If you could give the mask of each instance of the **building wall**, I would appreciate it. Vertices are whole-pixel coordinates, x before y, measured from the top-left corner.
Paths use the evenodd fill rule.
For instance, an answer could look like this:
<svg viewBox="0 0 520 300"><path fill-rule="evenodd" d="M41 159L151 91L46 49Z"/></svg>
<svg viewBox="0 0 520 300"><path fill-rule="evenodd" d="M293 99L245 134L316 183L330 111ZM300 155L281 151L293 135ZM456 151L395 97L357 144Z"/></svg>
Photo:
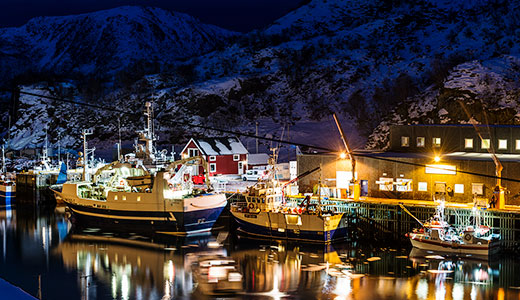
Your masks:
<svg viewBox="0 0 520 300"><path fill-rule="evenodd" d="M476 131L472 125L395 125L390 127L389 143L390 151L395 152L432 152L439 153L462 152L471 152L488 153L487 149L482 148L482 143ZM509 153L520 154L520 146L517 150L516 141L520 139L520 126L492 126L490 127L480 126L479 129L484 139L489 139L496 153ZM507 149L499 149L498 140L503 139L507 140ZM441 146L436 148L433 144L433 137L441 137ZM465 138L473 139L473 148L465 148ZM417 137L425 137L425 143L424 147L418 147L417 142ZM402 137L409 137L409 146L402 146Z"/></svg>
<svg viewBox="0 0 520 300"><path fill-rule="evenodd" d="M317 184L320 179L323 184L330 187L336 186L336 171L352 171L351 165L349 160L341 160L335 155L325 155L305 154L297 156L297 175L303 174L305 172L313 169L321 165L321 171L317 171L298 180L298 184L300 193L312 192L313 186Z"/></svg>
<svg viewBox="0 0 520 300"><path fill-rule="evenodd" d="M445 193L445 200L452 202L462 202L467 203L473 201L472 184L483 184L483 194L476 197L483 199L490 199L496 184L496 179L476 175L466 174L457 171L455 175L427 174L424 167L404 164L400 162L404 162L423 165L432 163L431 159L419 158L410 158L388 157L396 162L385 161L367 157L357 157L356 170L359 180L368 180L368 197L399 199L410 199L433 200L436 183L443 183L452 190ZM333 187L333 180L329 180L336 177L336 171L351 171L350 160L339 161L332 156L318 155L302 155L297 157L299 174L322 164L322 179L328 186ZM495 164L491 161L453 160L445 160L438 164L453 165L459 170L492 176L495 176ZM391 178L394 182L398 179L405 180L411 179L410 191L398 191L396 185L392 185L390 191L380 190L380 186L377 182L382 178ZM506 204L520 204L520 183L503 180L502 185L507 188ZM502 178L520 179L520 162L503 162ZM318 183L319 173L317 172L299 181L300 192L311 191L313 185ZM463 185L463 193L455 193L455 184ZM419 191L419 182L426 182L426 191Z"/></svg>
<svg viewBox="0 0 520 300"><path fill-rule="evenodd" d="M233 160L233 155L221 155L214 157L217 159L214 161L210 161L209 156L206 158L209 164L216 163L216 172L210 172L210 176L218 175L222 175L239 174L238 166L239 162L242 162L242 173L244 173L247 168L247 154L240 154L240 158L237 162Z"/></svg>

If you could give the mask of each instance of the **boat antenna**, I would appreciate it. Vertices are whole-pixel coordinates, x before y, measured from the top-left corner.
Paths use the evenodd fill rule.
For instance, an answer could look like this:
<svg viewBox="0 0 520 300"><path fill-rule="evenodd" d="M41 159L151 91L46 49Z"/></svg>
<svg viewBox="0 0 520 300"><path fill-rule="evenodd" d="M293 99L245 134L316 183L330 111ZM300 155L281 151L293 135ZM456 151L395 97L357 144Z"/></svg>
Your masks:
<svg viewBox="0 0 520 300"><path fill-rule="evenodd" d="M118 154L118 158L117 160L121 161L121 130L120 121L120 117L118 117L118 143L117 148Z"/></svg>

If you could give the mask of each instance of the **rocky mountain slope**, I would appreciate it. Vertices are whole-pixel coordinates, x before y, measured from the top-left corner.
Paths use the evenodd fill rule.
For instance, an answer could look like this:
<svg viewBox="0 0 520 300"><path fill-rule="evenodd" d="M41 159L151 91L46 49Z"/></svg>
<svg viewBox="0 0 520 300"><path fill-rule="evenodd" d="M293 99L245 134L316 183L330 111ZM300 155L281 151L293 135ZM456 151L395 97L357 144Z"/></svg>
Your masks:
<svg viewBox="0 0 520 300"><path fill-rule="evenodd" d="M47 84L46 92L62 96L63 85L73 87L68 96L84 101L91 98L102 104L126 107L132 111L139 111L146 100L153 99L164 141L171 142L193 133L194 129L178 125L182 122L194 122L252 132L252 124L259 119L266 128L277 129L273 134L280 134L280 127L291 125L291 140L332 145L338 144L329 118L333 111L342 116L357 147L364 147L368 137L368 147L385 147L385 128L391 123L436 122L468 122L457 108L455 97L468 105L492 97L495 104L487 106L488 118L500 123L517 123L515 118L518 96L515 80L518 74L517 62L520 52L520 19L516 13L520 7L520 1L364 1L312 0L263 30L227 39L232 33L216 29L226 43L211 51L203 51L216 46L217 42L208 43L207 48L200 46L191 47L184 35L178 41L186 42L185 46L170 45L155 53L159 57L165 55L172 61L170 66L149 70L132 66L124 67L132 57L141 57L130 51L109 55L113 62L109 65L123 68L109 82L88 90L86 83L75 80L60 80ZM11 133L17 138L25 135L21 129L30 119L21 115ZM68 122L80 127L90 125L83 117L72 114ZM58 56L53 59L40 59L40 67L50 62L58 68L62 60ZM116 130L113 119L105 125L107 139ZM128 130L142 123L128 117L125 121ZM77 50L95 56L104 54L86 47ZM89 64L83 63L81 67L75 69L86 73L90 70ZM120 18L121 26L127 28L126 18ZM141 45L140 40L120 43ZM108 35L115 28L106 28L104 32ZM200 49L190 52L176 49ZM64 134L72 132L63 126ZM27 86L33 90L39 84ZM49 121L43 117L41 124Z"/></svg>

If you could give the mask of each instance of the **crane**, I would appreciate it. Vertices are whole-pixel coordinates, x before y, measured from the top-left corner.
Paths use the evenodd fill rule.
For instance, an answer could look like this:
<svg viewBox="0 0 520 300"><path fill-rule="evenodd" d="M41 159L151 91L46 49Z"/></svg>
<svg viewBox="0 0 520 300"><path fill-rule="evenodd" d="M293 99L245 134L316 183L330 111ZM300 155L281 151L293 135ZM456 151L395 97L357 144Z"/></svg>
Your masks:
<svg viewBox="0 0 520 300"><path fill-rule="evenodd" d="M356 166L356 161L351 149L346 139L345 135L338 118L337 117L335 113L333 113L333 117L335 121L337 126L343 143L348 157L351 162L352 168L352 174L353 192L353 196L354 200L359 200L360 194L361 191L359 182L356 178L355 174Z"/></svg>

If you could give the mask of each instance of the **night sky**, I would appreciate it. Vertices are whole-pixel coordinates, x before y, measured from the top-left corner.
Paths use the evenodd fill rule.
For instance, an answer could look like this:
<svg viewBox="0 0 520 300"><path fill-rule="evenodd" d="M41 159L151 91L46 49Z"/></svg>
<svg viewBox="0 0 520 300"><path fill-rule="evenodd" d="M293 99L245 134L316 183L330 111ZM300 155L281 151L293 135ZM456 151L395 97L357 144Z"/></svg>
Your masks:
<svg viewBox="0 0 520 300"><path fill-rule="evenodd" d="M298 6L301 0L213 0L89 0L0 0L0 27L22 26L30 19L39 16L54 16L75 14L91 12L126 5L135 5L152 6L174 11L186 13L200 19L202 22L212 24L235 31L247 32L253 29L260 29Z"/></svg>

